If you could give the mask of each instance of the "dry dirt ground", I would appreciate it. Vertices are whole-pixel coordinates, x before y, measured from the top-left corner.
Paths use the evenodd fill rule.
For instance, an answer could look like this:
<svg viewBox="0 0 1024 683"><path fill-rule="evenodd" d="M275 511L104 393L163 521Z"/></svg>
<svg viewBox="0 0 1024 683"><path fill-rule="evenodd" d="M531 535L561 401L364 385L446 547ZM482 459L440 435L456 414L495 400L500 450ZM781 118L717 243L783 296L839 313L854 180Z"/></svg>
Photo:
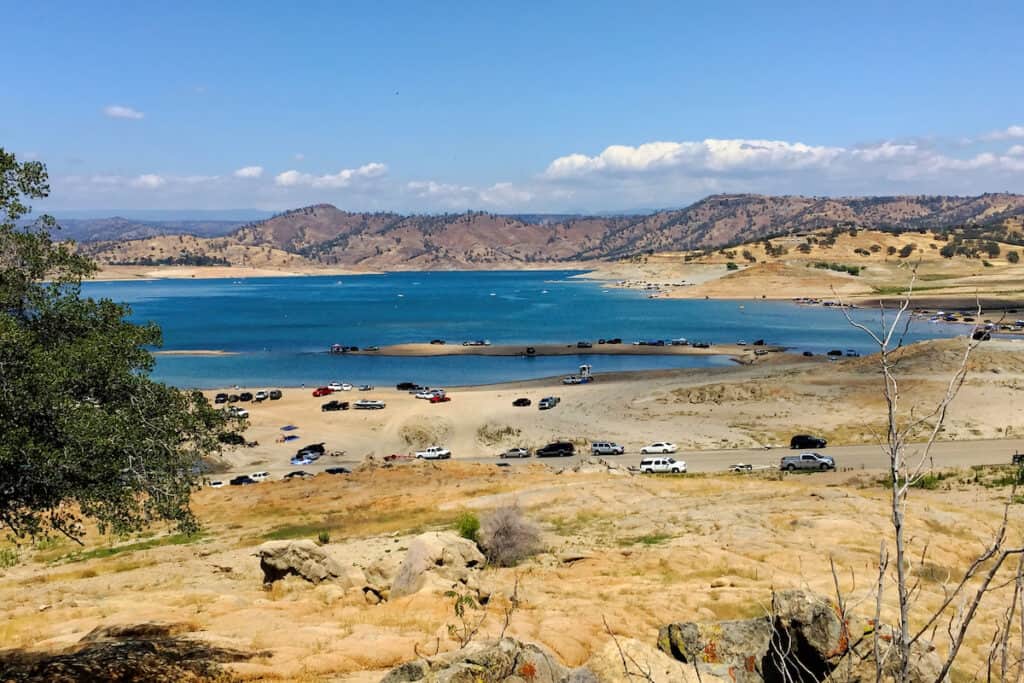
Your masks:
<svg viewBox="0 0 1024 683"><path fill-rule="evenodd" d="M546 645L569 665L580 665L609 642L605 621L615 633L653 643L659 626L678 620L739 618L761 613L773 589L806 586L826 594L833 591L829 560L834 560L843 593L869 611L879 544L889 528L881 472L856 469L826 475L710 474L670 478L559 472L532 460L507 468L459 460L469 454L490 453L524 439L534 445L555 436L613 438L631 446L661 437L691 448L778 441L798 428L826 433L836 444L869 440L881 406L873 358L828 363L791 359L710 371L662 373L564 389L562 405L551 411L511 408L514 396L550 393L543 382L456 392L453 402L434 406L394 392L385 411L320 413L318 400L292 391L281 401L254 407L248 435L265 445L228 454L231 467L279 467L296 445L274 443L280 424L296 422L305 440L344 446L354 460L443 441L457 452L448 462L364 467L349 475L200 490L193 501L204 532L191 538L162 529L127 539L90 535L82 549L59 539L0 549L1 642L4 647L49 650L73 643L95 627L160 620L191 623L197 637L216 647L262 653L251 661L227 665L241 679L378 681L383 671L422 652L454 647L446 626L456 622L450 598L426 592L372 606L361 593L289 578L264 591L254 548L267 539L330 537L325 549L342 562L364 567L383 557L400 558L413 534L451 526L465 510L484 517L496 507L516 503L541 527L543 551L514 569L485 569L481 580L494 594L481 635L497 634L517 575L522 603L511 619L510 635ZM946 471L931 490L913 490L909 511L914 575L921 587L920 609L936 605L947 582L965 569L997 523L1009 491L1010 469L963 467ZM946 439L1014 436L1023 428L1024 359L1014 341L985 343L971 360L973 371L950 415ZM962 340L918 344L904 351L905 389L919 400L936 395L962 349ZM995 618L1006 602L996 595L984 604L956 675L964 678L978 674ZM1020 497L1010 508L1012 533L1019 537L1024 509Z"/></svg>
<svg viewBox="0 0 1024 683"><path fill-rule="evenodd" d="M315 538L321 530L331 534L325 549L342 562L364 567L383 556L400 557L413 533L450 526L460 511L472 510L483 516L497 506L517 503L543 530L544 551L515 568L483 570L482 583L493 595L481 636L494 636L501 628L510 592L518 575L521 606L512 616L509 635L548 646L569 665L580 665L609 642L605 621L615 633L654 643L659 626L678 620L744 618L762 613L773 588L807 587L827 594L833 592L829 560L835 561L842 590L851 602L866 599L873 584L879 541L886 532L885 493L877 474L864 472L785 476L693 476L675 479L603 474L556 474L540 464L512 471L488 465L448 462L365 469L352 475L200 492L194 502L205 531L193 540L164 534L114 541L91 537L84 552L59 541L21 550L22 562L0 575L0 599L5 608L0 640L6 647L45 650L71 644L97 626L162 620L192 624L195 636L217 647L263 653L249 662L227 665L240 679L377 681L384 670L424 651L453 648L446 626L456 622L449 597L426 592L376 605L367 604L361 591L288 579L264 591L254 547L266 539ZM966 470L942 482L940 491L915 491L909 511L915 558L929 546L923 564L914 559L914 573L923 582L919 609L936 605L947 578L964 569L996 522L1008 488L974 484L975 472ZM959 673L976 674L992 633L982 627L972 633ZM991 624L1004 605L996 595L983 605L978 624ZM1019 534L1021 505L1010 512Z"/></svg>

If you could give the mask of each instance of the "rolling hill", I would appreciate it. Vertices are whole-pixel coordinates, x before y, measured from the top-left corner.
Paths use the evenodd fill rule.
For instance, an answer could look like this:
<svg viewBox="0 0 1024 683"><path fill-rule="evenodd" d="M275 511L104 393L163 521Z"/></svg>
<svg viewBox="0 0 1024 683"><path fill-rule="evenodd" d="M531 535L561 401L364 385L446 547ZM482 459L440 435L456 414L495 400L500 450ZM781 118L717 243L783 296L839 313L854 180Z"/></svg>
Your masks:
<svg viewBox="0 0 1024 683"><path fill-rule="evenodd" d="M247 224L219 237L165 235L94 242L81 245L80 249L105 264L213 263L222 265L341 266L365 269L415 269L492 268L516 265L620 259L638 254L724 247L773 236L798 234L824 227L852 227L890 231L937 229L966 224L990 226L1020 225L1024 212L1024 194L986 194L975 197L915 196L834 198L748 195L713 195L685 208L638 216L556 216L544 221L534 215L519 217L479 212L427 215L346 212L326 203L305 207Z"/></svg>

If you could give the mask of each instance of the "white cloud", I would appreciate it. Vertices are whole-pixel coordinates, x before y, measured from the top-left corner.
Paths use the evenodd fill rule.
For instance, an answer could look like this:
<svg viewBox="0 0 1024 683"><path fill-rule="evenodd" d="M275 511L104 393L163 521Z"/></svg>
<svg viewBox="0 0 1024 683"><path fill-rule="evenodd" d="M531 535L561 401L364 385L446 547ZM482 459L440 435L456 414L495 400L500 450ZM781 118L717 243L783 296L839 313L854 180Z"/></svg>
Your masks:
<svg viewBox="0 0 1024 683"><path fill-rule="evenodd" d="M327 174L318 176L293 170L282 172L275 177L275 183L279 186L285 187L306 186L317 188L342 188L347 187L357 180L374 178L384 175L387 171L387 167L384 163L372 162L355 169L343 169L334 174Z"/></svg>
<svg viewBox="0 0 1024 683"><path fill-rule="evenodd" d="M293 159L296 161L303 161L305 158L305 154L298 152L293 155Z"/></svg>
<svg viewBox="0 0 1024 683"><path fill-rule="evenodd" d="M1024 156L1024 145L1013 145L1007 151L1007 155L1012 156Z"/></svg>
<svg viewBox="0 0 1024 683"><path fill-rule="evenodd" d="M263 175L264 167L256 165L254 166L248 166L237 169L233 174L235 177L251 179L254 178L259 178Z"/></svg>
<svg viewBox="0 0 1024 683"><path fill-rule="evenodd" d="M121 119L140 120L144 118L144 113L133 108L120 105L108 105L103 109L103 113L110 118Z"/></svg>
<svg viewBox="0 0 1024 683"><path fill-rule="evenodd" d="M985 135L981 136L980 140L987 141L996 141L1003 140L1024 138L1024 125L1011 125L1004 129L991 132Z"/></svg>
<svg viewBox="0 0 1024 683"><path fill-rule="evenodd" d="M145 189L155 189L163 186L168 182L165 178L159 175L153 174L142 174L130 180L128 184L133 187Z"/></svg>

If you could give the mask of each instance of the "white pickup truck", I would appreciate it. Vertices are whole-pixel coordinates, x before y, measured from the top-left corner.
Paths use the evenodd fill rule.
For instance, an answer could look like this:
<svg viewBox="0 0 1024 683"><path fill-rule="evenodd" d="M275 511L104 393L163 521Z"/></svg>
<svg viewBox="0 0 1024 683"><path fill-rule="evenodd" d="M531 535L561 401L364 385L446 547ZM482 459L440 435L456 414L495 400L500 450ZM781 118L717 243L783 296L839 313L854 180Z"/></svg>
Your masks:
<svg viewBox="0 0 1024 683"><path fill-rule="evenodd" d="M419 459L447 459L451 458L451 452L449 449L438 446L433 446L415 453L415 457Z"/></svg>

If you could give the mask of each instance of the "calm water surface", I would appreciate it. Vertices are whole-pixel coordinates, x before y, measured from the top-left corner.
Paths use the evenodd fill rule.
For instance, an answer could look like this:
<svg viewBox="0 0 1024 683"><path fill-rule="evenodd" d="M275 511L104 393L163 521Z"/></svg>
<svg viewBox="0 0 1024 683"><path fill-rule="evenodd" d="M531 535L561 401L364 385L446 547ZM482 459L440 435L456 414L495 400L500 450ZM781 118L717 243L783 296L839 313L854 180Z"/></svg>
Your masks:
<svg viewBox="0 0 1024 683"><path fill-rule="evenodd" d="M134 321L154 321L164 329L164 350L220 350L238 353L230 356L160 356L153 376L181 387L316 385L333 380L384 385L406 380L435 385L479 384L573 373L581 362L593 363L595 372L722 365L731 363L724 357L595 356L526 358L476 357L403 358L329 355L324 352L331 343L362 346L427 341L436 337L457 343L467 339L487 339L494 343L568 343L580 339L620 337L624 340L684 337L718 343L764 338L767 342L820 353L835 348L872 351L863 334L849 327L838 310L764 301L650 300L640 291L607 288L598 282L571 278L580 271L505 271L497 272L423 272L376 275L204 280L170 280L86 283L85 294L129 303ZM958 334L962 328L916 321L909 335L913 340ZM856 318L878 324L878 312L855 311Z"/></svg>

